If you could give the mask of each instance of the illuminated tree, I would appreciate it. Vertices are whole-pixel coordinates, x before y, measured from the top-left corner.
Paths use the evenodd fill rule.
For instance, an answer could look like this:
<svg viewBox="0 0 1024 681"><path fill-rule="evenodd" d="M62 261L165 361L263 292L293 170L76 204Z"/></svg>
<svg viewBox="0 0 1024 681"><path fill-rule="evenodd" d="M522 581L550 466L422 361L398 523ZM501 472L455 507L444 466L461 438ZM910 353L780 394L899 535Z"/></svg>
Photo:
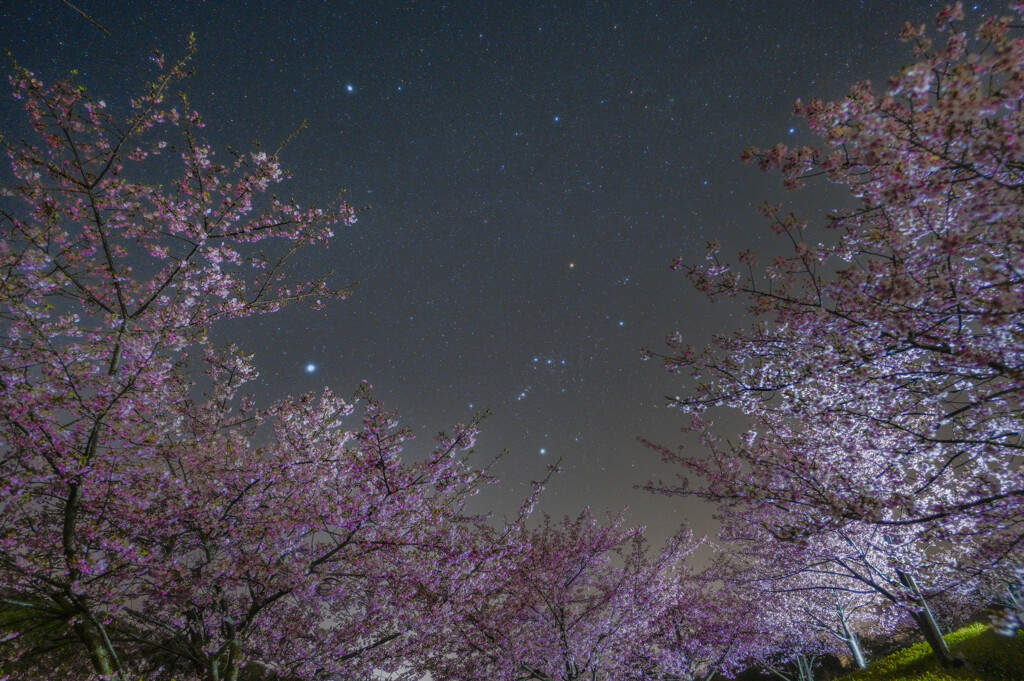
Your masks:
<svg viewBox="0 0 1024 681"><path fill-rule="evenodd" d="M268 192L286 177L275 153L236 154L223 161L198 137L203 123L186 101L170 106L164 95L186 72L186 61L168 66L158 54L159 76L122 121L108 104L66 80L49 87L19 67L12 81L29 117L25 139L3 138L10 164L0 212L0 657L10 678L81 678L84 667L105 678L237 679L242 670L299 679L320 676L367 676L377 669L399 674L461 605L462 592L473 592L480 565L501 555L499 547L470 547L466 537L480 520L463 513L463 502L488 479L465 460L477 425L458 426L417 462L399 456L408 436L374 400L360 395L362 421L345 427L355 406L326 391L258 409L239 392L255 374L250 358L236 349L213 347L207 333L218 320L252 316L304 299L318 307L347 293L324 280L296 281L286 276L288 260L304 247L327 248L334 227L353 223L353 210L342 202L327 210L301 208ZM203 367L207 377L195 384L190 376Z"/></svg>
<svg viewBox="0 0 1024 681"><path fill-rule="evenodd" d="M672 372L692 371L695 387L675 402L713 451L709 458L658 447L664 458L685 465L688 477L705 481L695 488L658 480L651 487L670 493L695 493L730 508L783 510L771 532L784 541L829 532L856 522L914 529L922 543L965 542L974 547L973 567L982 570L1019 560L1024 496L1024 471L1021 467L1024 383L1024 110L1024 42L1014 36L1013 18L984 18L973 42L958 27L964 16L959 3L940 12L937 25L949 38L936 49L922 27L906 26L900 38L914 43L919 62L897 75L881 93L861 82L841 101L797 103L796 111L824 141L824 148L750 150L745 157L765 170L780 171L791 189L818 175L847 188L859 204L856 209L831 214L821 232L774 206L764 206L772 231L791 249L758 272L757 255L747 250L735 266L718 259L719 244L712 244L708 264L687 270L692 283L713 298L743 296L762 321L748 330L719 336L702 352L684 346L681 334L672 335L663 361ZM736 441L718 446L708 409L737 409L748 418L749 431Z"/></svg>
<svg viewBox="0 0 1024 681"><path fill-rule="evenodd" d="M430 671L434 679L570 681L645 678L653 663L648 648L655 623L675 600L685 559L699 544L684 530L656 554L651 552L640 529L624 527L621 519L610 518L603 523L587 509L580 516L556 522L549 518L536 530L521 529L509 540L517 549L505 551L500 571L491 576L481 597L450 630L457 648L436 656ZM501 543L489 539L488 545Z"/></svg>

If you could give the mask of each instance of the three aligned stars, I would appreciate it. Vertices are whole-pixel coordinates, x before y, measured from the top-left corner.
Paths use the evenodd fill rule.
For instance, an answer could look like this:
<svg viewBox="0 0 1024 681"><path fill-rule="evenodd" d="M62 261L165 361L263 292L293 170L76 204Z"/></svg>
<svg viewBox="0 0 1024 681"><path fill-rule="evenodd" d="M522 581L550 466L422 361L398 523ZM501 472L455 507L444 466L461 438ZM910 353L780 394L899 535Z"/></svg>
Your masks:
<svg viewBox="0 0 1024 681"><path fill-rule="evenodd" d="M566 367L567 363L566 359L557 359L550 357L533 356L531 364L534 370L542 368L554 369ZM302 366L303 372L308 375L314 374L319 370L319 366L315 362L309 361ZM515 396L516 401L524 401L533 390L533 385L528 385ZM568 261L565 266L568 270L575 271L579 268L575 261ZM543 446L538 449L539 455L544 456L548 454L548 448ZM348 84L344 87L349 93L354 92L355 88L353 84ZM620 327L625 325L624 320L619 320L616 325Z"/></svg>

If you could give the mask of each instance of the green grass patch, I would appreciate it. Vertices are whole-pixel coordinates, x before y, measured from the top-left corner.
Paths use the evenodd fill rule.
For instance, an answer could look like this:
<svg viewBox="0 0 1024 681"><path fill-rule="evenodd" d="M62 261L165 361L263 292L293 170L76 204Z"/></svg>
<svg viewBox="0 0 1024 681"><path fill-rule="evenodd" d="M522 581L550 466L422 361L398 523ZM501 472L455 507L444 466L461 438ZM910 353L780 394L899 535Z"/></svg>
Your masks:
<svg viewBox="0 0 1024 681"><path fill-rule="evenodd" d="M959 655L967 660L967 666L959 668L945 668L938 662L927 643L916 644L870 664L869 668L842 677L842 681L1024 681L1024 632L1019 632L1013 639L993 633L987 624L977 623L944 636L954 655Z"/></svg>

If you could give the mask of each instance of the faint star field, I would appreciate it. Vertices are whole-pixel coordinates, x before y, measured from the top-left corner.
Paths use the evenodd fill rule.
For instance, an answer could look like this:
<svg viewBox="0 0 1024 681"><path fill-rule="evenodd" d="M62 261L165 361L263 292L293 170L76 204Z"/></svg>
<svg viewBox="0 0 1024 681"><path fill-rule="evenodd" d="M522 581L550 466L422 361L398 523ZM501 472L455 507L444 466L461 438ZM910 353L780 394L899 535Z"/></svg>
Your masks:
<svg viewBox="0 0 1024 681"><path fill-rule="evenodd" d="M711 526L707 509L635 490L652 476L675 474L635 441L638 435L670 445L684 443L681 415L661 407L686 381L640 359L640 347L657 348L675 330L699 347L714 333L748 322L741 307L711 306L668 266L676 256L698 263L710 238L719 238L725 253L764 246L758 204L780 198L780 180L738 162L744 147L809 143L808 130L791 113L795 98L836 98L865 77L880 85L912 56L895 35L904 22L930 22L938 2L751 0L731 3L656 1L414 3L357 0L314 3L226 0L120 3L78 0L75 4L111 31L108 38L59 1L0 5L1 45L47 82L76 68L93 95L121 106L152 76L151 50L180 56L192 31L198 44L194 78L180 85L208 124L203 133L222 158L258 140L271 150L306 122L281 155L294 178L274 190L303 204L327 203L339 192L360 211L357 225L339 231L330 246L305 253L295 269L300 277L335 271L338 284L360 281L352 298L317 311L302 307L218 328L216 338L253 352L261 376L251 388L261 402L326 387L351 396L363 380L418 433L409 455L424 455L434 433L490 408L477 446L482 458L509 451L493 470L502 480L474 500L483 508L511 514L555 459L567 472L553 480L539 508L555 515L631 505L630 519L664 535L688 517L700 532ZM809 219L820 219L836 194L812 189L789 199ZM5 131L20 118L9 96L0 106Z"/></svg>

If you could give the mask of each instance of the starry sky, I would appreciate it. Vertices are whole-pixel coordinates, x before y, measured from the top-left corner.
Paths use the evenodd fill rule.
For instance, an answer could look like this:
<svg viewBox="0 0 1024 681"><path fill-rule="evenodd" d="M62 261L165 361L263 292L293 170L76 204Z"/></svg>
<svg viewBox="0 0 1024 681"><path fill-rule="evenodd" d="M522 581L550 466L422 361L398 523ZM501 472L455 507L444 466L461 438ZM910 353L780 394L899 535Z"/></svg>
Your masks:
<svg viewBox="0 0 1024 681"><path fill-rule="evenodd" d="M364 378L417 435L411 455L429 450L435 432L491 408L477 447L482 459L508 449L494 471L503 480L477 497L479 509L510 515L548 465L560 459L566 472L552 480L540 509L555 514L629 506L628 518L662 537L686 520L700 532L709 529L710 509L634 489L654 475L673 474L636 437L683 444L681 415L665 407L666 397L686 390L685 381L640 358L641 346L657 347L676 330L698 347L714 333L746 324L742 306L710 305L668 266L676 256L699 263L708 239L719 238L727 251L773 247L755 207L781 198L780 181L738 161L746 146L810 142L805 125L791 114L796 97L838 98L858 79L881 84L912 57L895 36L904 22L929 23L940 4L915 0L465 0L456 2L351 0L74 0L74 5L110 32L107 36L61 0L0 0L0 46L48 82L75 69L95 97L123 101L152 75L151 51L182 55L190 32L198 39L194 78L182 85L207 123L206 138L217 148L245 149L255 139L272 149L303 121L308 125L282 154L295 179L279 189L304 204L327 203L341 190L360 211L357 225L339 232L330 248L303 254L297 275L337 271L339 284L360 281L354 297L320 311L298 308L220 328L219 336L255 353L260 377L253 387L263 402L326 386L350 395ZM842 195L822 184L783 199L809 219L843 203ZM0 100L0 124L7 130L20 116L11 99ZM967 5L975 16L1000 5Z"/></svg>

